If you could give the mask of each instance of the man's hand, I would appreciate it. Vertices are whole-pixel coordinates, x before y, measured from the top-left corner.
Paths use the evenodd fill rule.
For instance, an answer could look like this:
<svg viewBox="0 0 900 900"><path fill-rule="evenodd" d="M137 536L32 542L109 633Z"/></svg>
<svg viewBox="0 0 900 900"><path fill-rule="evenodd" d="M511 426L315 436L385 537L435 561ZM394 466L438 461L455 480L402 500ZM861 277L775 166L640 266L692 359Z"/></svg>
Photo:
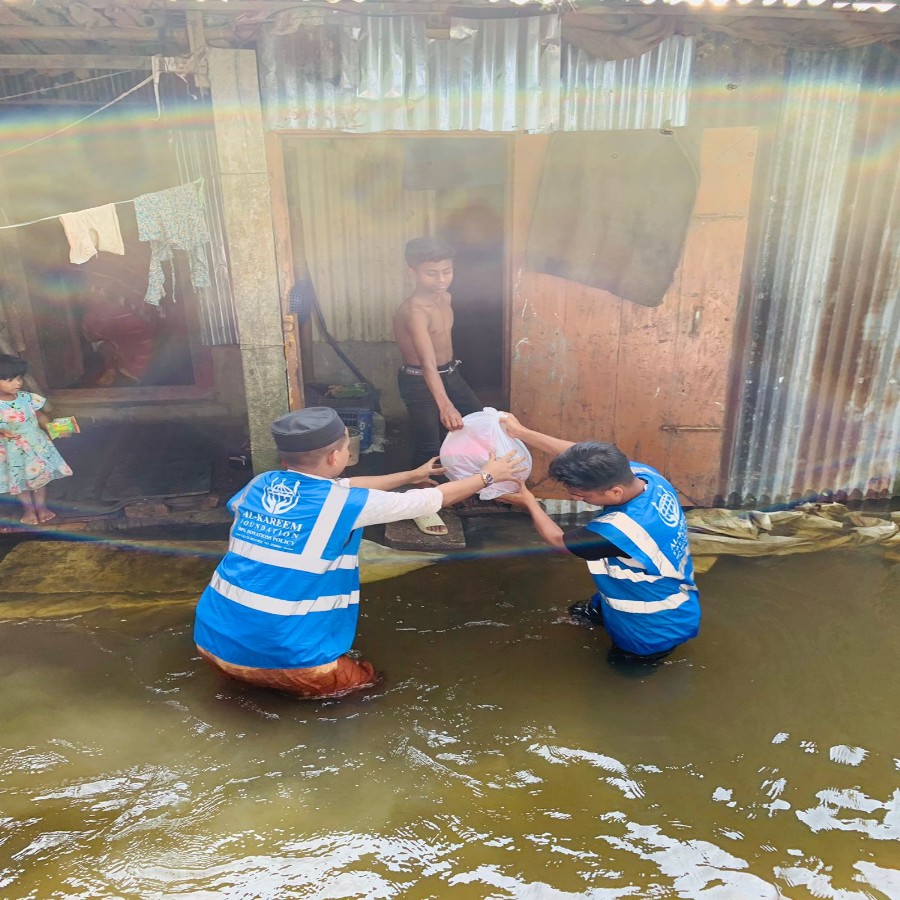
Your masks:
<svg viewBox="0 0 900 900"><path fill-rule="evenodd" d="M419 485L436 486L437 482L433 481L433 477L444 473L445 469L441 466L439 457L434 457L413 471L409 483Z"/></svg>
<svg viewBox="0 0 900 900"><path fill-rule="evenodd" d="M525 429L516 417L512 413L506 412L500 412L500 422L501 426L511 438L517 439L520 438L522 433Z"/></svg>
<svg viewBox="0 0 900 900"><path fill-rule="evenodd" d="M462 416L454 406L451 404L439 409L440 415L440 420L445 429L449 431L455 431L463 428Z"/></svg>
<svg viewBox="0 0 900 900"><path fill-rule="evenodd" d="M516 480L519 473L526 469L525 457L519 454L517 450L512 450L498 459L491 452L488 463L484 466L484 471L492 475L495 481L502 482Z"/></svg>
<svg viewBox="0 0 900 900"><path fill-rule="evenodd" d="M527 509L531 505L537 501L533 494L523 482L519 482L519 487L517 491L499 496L496 499L500 502L523 509Z"/></svg>

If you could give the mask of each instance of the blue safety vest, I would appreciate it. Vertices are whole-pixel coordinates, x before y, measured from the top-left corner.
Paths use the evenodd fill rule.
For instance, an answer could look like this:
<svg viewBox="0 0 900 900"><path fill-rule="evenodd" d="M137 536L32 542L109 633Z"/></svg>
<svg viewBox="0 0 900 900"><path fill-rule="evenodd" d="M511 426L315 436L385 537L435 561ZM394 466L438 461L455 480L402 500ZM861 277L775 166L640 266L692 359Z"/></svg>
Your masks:
<svg viewBox="0 0 900 900"><path fill-rule="evenodd" d="M588 562L598 593L594 602L601 607L605 627L617 646L628 652L645 655L666 651L697 635L701 616L698 591L695 583L685 518L673 486L654 469L643 464L631 463L632 472L647 485L641 495L623 504L607 508L585 526L629 554L631 558L615 557Z"/></svg>
<svg viewBox="0 0 900 900"><path fill-rule="evenodd" d="M227 503L235 518L227 551L197 605L194 634L195 644L227 662L257 668L304 668L332 662L351 648L357 626L360 582L357 556L363 529L353 527L368 497L367 489L342 487L331 480L316 478L291 471L262 473Z"/></svg>

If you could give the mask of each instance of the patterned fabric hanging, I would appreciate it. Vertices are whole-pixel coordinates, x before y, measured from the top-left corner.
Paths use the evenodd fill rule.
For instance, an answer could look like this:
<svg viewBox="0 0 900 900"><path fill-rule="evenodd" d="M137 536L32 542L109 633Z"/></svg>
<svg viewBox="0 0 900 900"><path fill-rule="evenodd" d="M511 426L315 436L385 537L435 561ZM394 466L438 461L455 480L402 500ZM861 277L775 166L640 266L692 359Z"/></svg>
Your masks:
<svg viewBox="0 0 900 900"><path fill-rule="evenodd" d="M134 200L139 240L150 242L151 252L148 287L145 297L147 303L158 306L165 293L165 278L162 262L172 260L173 250L177 249L187 251L192 284L196 289L210 285L206 246L209 241L209 232L204 210L201 182L194 182L158 192L142 195Z"/></svg>

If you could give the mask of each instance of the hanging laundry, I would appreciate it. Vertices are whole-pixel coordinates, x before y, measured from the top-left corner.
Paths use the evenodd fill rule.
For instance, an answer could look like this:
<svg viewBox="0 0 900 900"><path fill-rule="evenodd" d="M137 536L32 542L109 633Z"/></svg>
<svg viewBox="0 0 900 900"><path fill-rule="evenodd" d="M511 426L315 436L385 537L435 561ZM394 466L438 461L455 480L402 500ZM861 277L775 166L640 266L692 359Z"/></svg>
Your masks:
<svg viewBox="0 0 900 900"><path fill-rule="evenodd" d="M150 242L151 254L148 287L144 300L157 307L165 293L165 277L162 262L171 262L174 248L187 251L192 284L196 289L210 285L206 246L210 238L204 211L201 182L194 182L159 192L142 195L134 200L139 240Z"/></svg>
<svg viewBox="0 0 900 900"><path fill-rule="evenodd" d="M124 255L124 246L115 205L111 203L102 206L59 215L70 246L70 262L80 264L85 263L101 251Z"/></svg>

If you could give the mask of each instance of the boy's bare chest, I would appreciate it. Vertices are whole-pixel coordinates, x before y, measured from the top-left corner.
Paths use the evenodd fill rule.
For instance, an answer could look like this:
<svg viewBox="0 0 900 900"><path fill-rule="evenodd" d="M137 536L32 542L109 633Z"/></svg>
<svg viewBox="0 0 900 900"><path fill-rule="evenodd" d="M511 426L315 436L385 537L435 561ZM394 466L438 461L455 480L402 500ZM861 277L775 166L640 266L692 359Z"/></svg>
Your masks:
<svg viewBox="0 0 900 900"><path fill-rule="evenodd" d="M433 335L438 335L449 333L453 325L453 311L449 302L434 307L430 312L429 317L429 332Z"/></svg>

